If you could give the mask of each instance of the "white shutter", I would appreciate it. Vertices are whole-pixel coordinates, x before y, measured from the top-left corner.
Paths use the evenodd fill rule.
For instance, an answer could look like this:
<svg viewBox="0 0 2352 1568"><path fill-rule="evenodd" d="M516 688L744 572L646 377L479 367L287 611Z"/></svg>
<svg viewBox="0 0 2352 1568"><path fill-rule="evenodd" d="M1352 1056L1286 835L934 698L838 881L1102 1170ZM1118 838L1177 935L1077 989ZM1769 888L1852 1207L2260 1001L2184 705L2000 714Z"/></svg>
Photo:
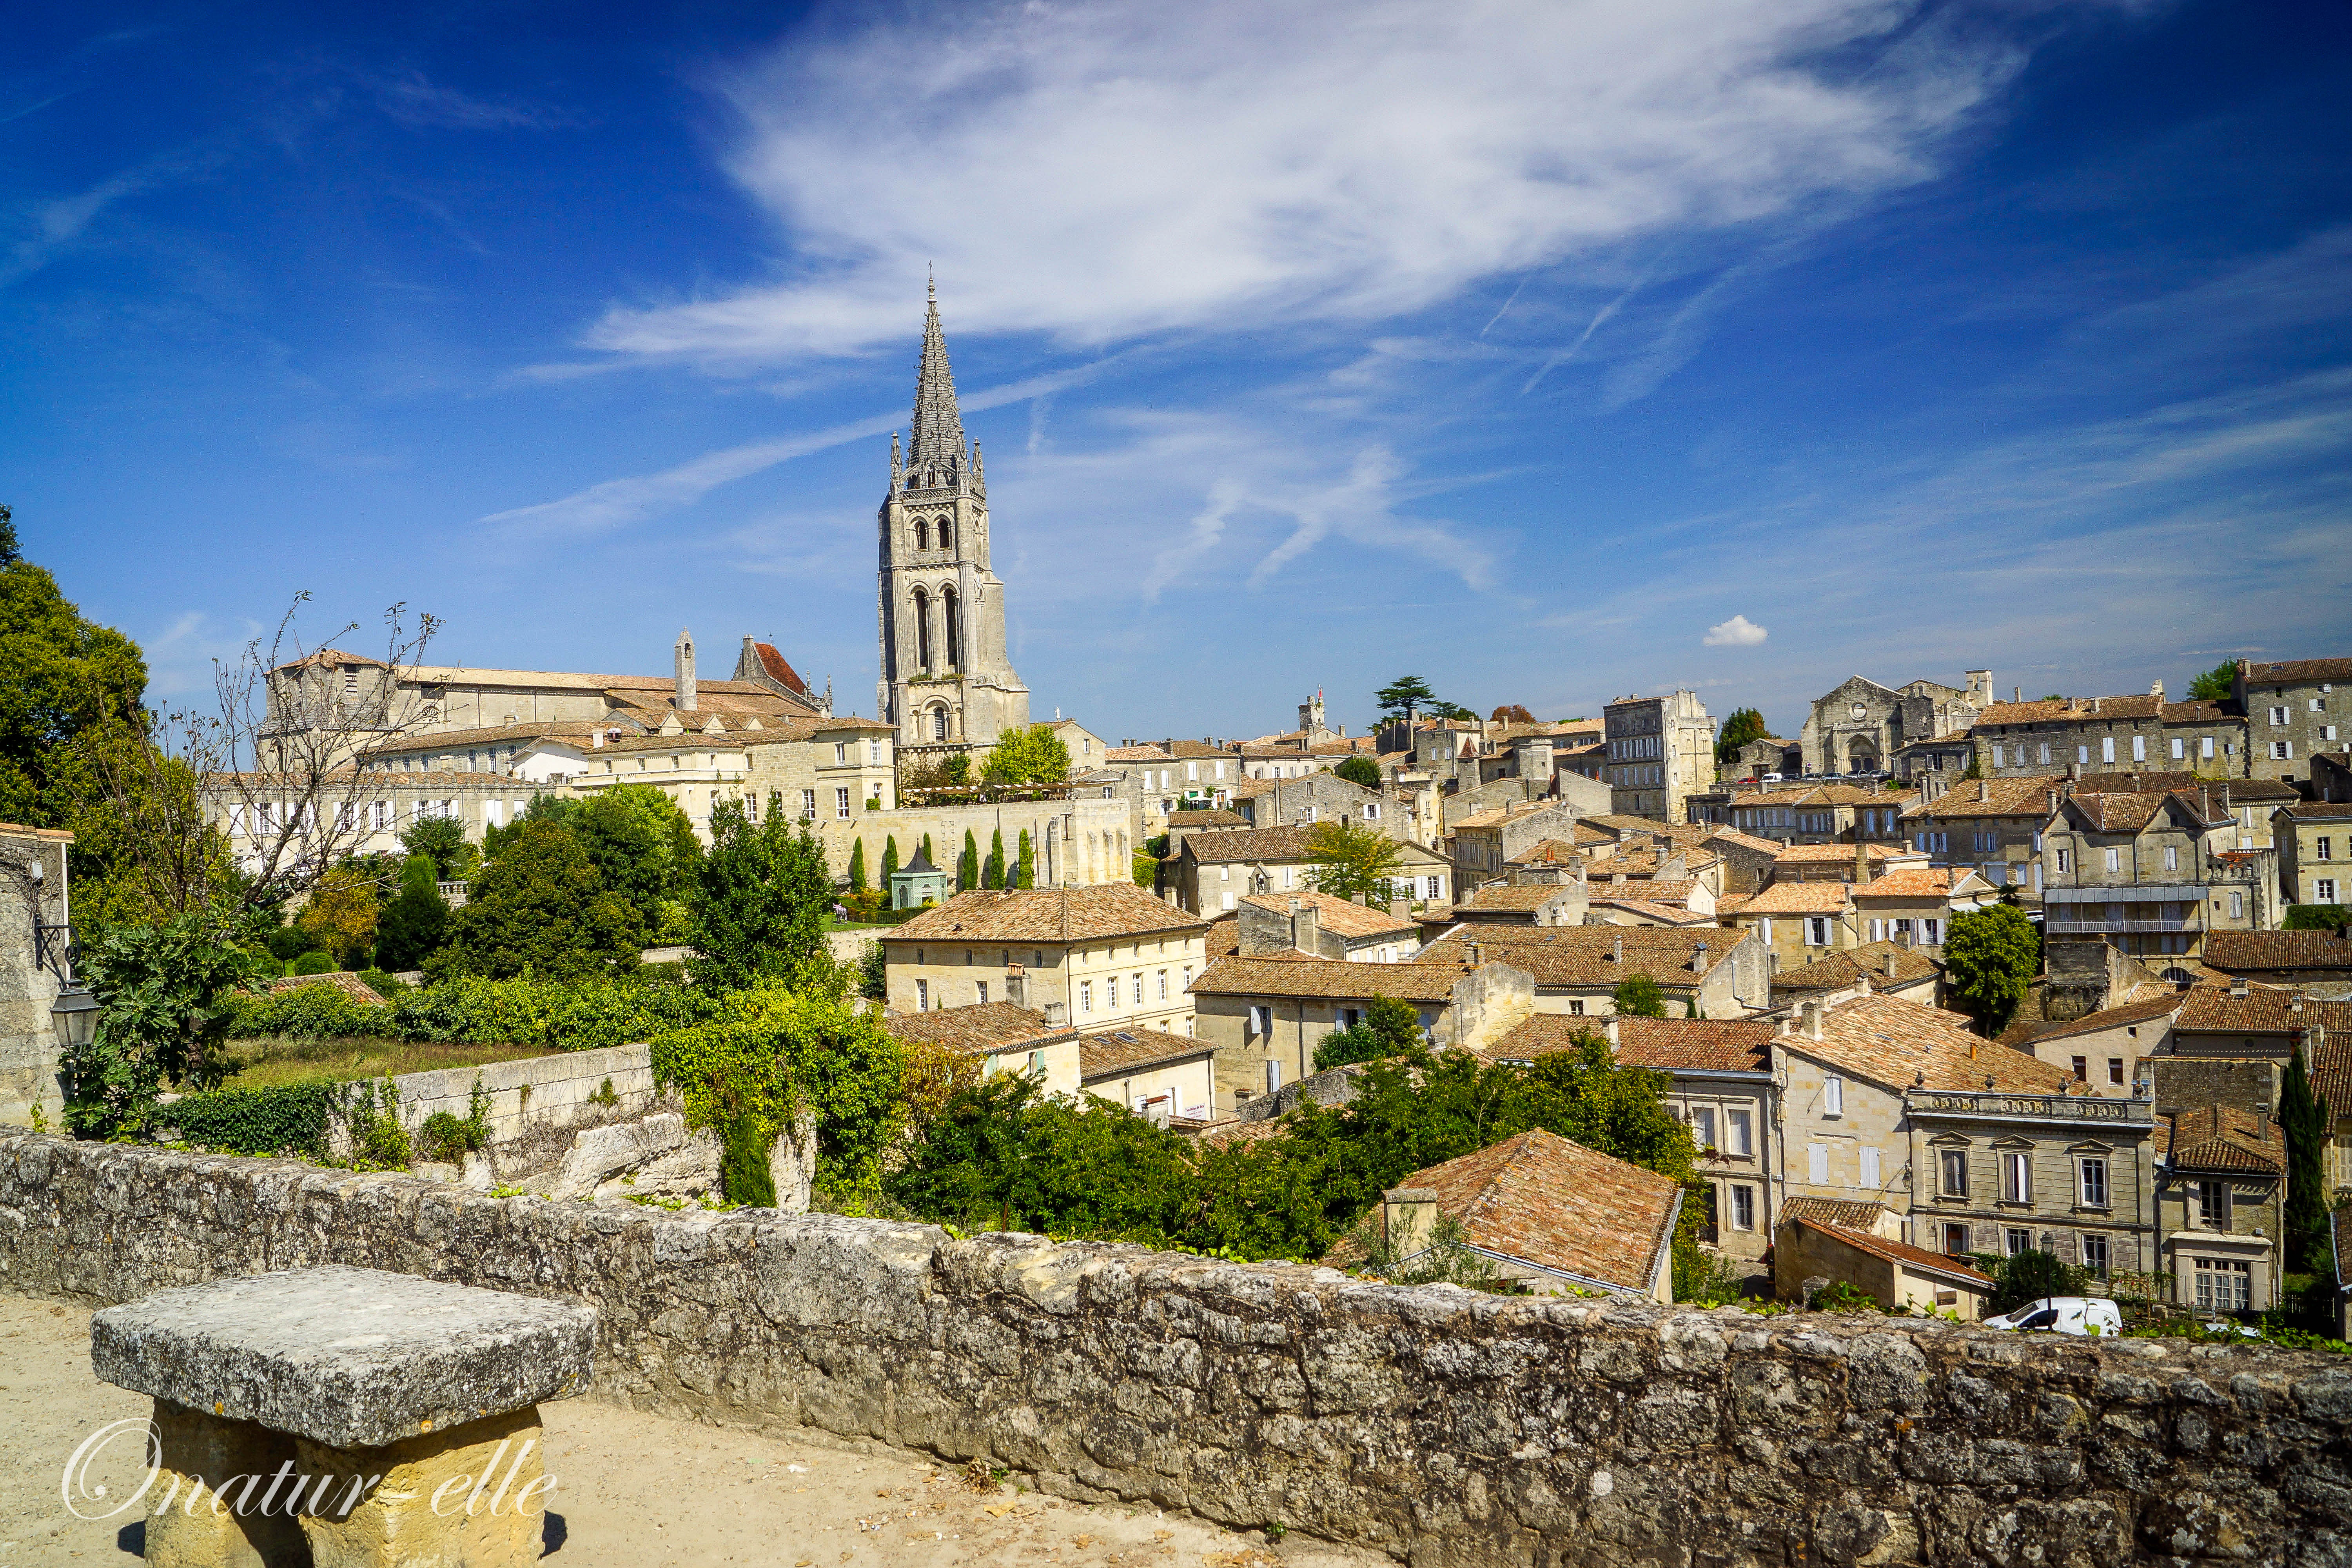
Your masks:
<svg viewBox="0 0 2352 1568"><path fill-rule="evenodd" d="M1828 1178L1828 1152L1825 1146L1818 1143L1811 1143L1807 1147L1808 1167L1808 1178L1811 1183L1818 1184L1827 1184Z"/></svg>
<svg viewBox="0 0 2352 1568"><path fill-rule="evenodd" d="M1866 1146L1860 1151L1860 1169L1862 1184L1866 1188L1876 1188L1881 1184L1880 1149Z"/></svg>

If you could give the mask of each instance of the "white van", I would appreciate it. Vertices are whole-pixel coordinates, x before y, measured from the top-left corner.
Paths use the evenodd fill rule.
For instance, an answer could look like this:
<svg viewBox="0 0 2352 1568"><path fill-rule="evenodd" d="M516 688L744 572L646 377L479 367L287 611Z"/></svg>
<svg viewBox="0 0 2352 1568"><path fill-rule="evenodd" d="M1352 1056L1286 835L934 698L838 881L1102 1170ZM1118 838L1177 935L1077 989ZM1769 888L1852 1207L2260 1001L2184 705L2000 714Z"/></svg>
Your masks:
<svg viewBox="0 0 2352 1568"><path fill-rule="evenodd" d="M1984 1320L1981 1326L1989 1329L2041 1331L2080 1336L2119 1336L2123 1327L2120 1310L2112 1300L2072 1297L2037 1299L2011 1312Z"/></svg>

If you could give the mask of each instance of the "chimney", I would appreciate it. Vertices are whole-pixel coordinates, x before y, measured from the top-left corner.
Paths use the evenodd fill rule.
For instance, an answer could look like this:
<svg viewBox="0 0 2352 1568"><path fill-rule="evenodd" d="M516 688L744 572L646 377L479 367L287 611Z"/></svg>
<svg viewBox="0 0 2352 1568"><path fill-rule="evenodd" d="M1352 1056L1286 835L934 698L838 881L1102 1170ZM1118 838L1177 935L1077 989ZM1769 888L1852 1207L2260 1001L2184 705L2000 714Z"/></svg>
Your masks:
<svg viewBox="0 0 2352 1568"><path fill-rule="evenodd" d="M1397 1188L1383 1192L1381 1198L1382 1233L1391 1259L1401 1261L1426 1250L1431 1244L1436 1217L1437 1193L1432 1188Z"/></svg>
<svg viewBox="0 0 2352 1568"><path fill-rule="evenodd" d="M2090 711L2095 714L2100 712L2100 704L2101 699L2095 697L2090 700Z"/></svg>
<svg viewBox="0 0 2352 1568"><path fill-rule="evenodd" d="M2164 682L2159 679L2152 681L2150 688L2150 695L2161 701L2165 695Z"/></svg>
<svg viewBox="0 0 2352 1568"><path fill-rule="evenodd" d="M695 652L689 631L682 628L680 636L674 647L675 683L675 704L679 711L697 711L698 705L696 679Z"/></svg>
<svg viewBox="0 0 2352 1568"><path fill-rule="evenodd" d="M1048 1001L1044 1007L1043 1011L1047 1026L1053 1028L1061 1028L1066 1026L1067 1011L1066 1003L1055 1001Z"/></svg>
<svg viewBox="0 0 2352 1568"><path fill-rule="evenodd" d="M1611 960L1613 963L1622 964L1623 957L1622 952L1623 941L1622 934L1617 934L1612 939Z"/></svg>
<svg viewBox="0 0 2352 1568"><path fill-rule="evenodd" d="M1976 797L1979 802L1988 802L1990 797L1989 781L1980 779L1977 782L1977 791Z"/></svg>
<svg viewBox="0 0 2352 1568"><path fill-rule="evenodd" d="M1024 1008L1029 1005L1025 972L1022 965L1014 963L1008 966L1004 984L1006 1000L1014 1006Z"/></svg>
<svg viewBox="0 0 2352 1568"><path fill-rule="evenodd" d="M1894 952L1888 952L1881 956L1881 969L1885 975L1891 980L1895 976L1895 960Z"/></svg>
<svg viewBox="0 0 2352 1568"><path fill-rule="evenodd" d="M1616 1015L1612 1014L1605 1018L1602 1027L1603 1033L1610 1045L1612 1054L1615 1052L1619 1039L1619 1020Z"/></svg>
<svg viewBox="0 0 2352 1568"><path fill-rule="evenodd" d="M1402 924L1410 921L1410 899L1401 897L1391 899L1388 908L1392 919Z"/></svg>
<svg viewBox="0 0 2352 1568"><path fill-rule="evenodd" d="M1312 904L1297 907L1295 903L1291 921L1293 946L1303 952L1314 954L1319 951L1319 910Z"/></svg>
<svg viewBox="0 0 2352 1568"><path fill-rule="evenodd" d="M1690 966L1693 973L1703 975L1706 973L1707 964L1708 944L1703 941L1695 945Z"/></svg>
<svg viewBox="0 0 2352 1568"><path fill-rule="evenodd" d="M1822 1040L1822 1003L1814 1000L1806 1000L1800 1005L1801 1031L1806 1038L1815 1041Z"/></svg>
<svg viewBox="0 0 2352 1568"><path fill-rule="evenodd" d="M1471 966L1475 968L1483 964L1483 948L1481 943L1473 942L1468 944L1469 962Z"/></svg>
<svg viewBox="0 0 2352 1568"><path fill-rule="evenodd" d="M2045 811L2054 814L2057 796L2055 790L2045 789Z"/></svg>
<svg viewBox="0 0 2352 1568"><path fill-rule="evenodd" d="M1858 888L1872 881L1872 871L1867 853L1868 845L1857 835L1854 846L1854 859L1853 881Z"/></svg>
<svg viewBox="0 0 2352 1568"><path fill-rule="evenodd" d="M2021 703L2021 686L2013 687L2013 701Z"/></svg>
<svg viewBox="0 0 2352 1568"><path fill-rule="evenodd" d="M2232 976L2230 987L2230 994L2234 999L2244 999L2248 994L2248 984L2244 976Z"/></svg>

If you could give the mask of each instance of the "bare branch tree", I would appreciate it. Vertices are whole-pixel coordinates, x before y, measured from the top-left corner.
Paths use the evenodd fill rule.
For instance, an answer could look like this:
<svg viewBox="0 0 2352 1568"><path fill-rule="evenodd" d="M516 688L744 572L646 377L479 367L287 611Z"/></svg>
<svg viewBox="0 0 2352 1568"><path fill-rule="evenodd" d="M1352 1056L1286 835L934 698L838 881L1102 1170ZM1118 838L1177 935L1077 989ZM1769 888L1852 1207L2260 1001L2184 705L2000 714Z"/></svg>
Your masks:
<svg viewBox="0 0 2352 1568"><path fill-rule="evenodd" d="M438 718L415 679L425 647L440 623L427 614L410 626L402 604L384 612L385 657L377 658L335 646L359 628L348 623L316 648L306 643L296 624L309 593L299 594L266 648L257 637L232 661L215 661L213 702L152 712L102 749L101 773L122 829L121 861L142 901L162 915L204 910L226 917L307 890L331 867L351 857L368 834L361 795L370 785L370 755Z"/></svg>

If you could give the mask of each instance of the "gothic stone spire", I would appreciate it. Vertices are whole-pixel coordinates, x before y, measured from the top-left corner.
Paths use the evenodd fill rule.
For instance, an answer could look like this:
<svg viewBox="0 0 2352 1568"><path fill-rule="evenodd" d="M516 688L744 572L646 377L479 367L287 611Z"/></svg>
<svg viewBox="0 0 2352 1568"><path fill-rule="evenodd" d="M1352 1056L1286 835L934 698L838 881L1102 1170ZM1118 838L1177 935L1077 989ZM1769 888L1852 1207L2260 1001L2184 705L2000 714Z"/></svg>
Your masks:
<svg viewBox="0 0 2352 1568"><path fill-rule="evenodd" d="M966 462L965 440L936 302L936 283L931 284L907 460L908 485L926 488L954 482Z"/></svg>

